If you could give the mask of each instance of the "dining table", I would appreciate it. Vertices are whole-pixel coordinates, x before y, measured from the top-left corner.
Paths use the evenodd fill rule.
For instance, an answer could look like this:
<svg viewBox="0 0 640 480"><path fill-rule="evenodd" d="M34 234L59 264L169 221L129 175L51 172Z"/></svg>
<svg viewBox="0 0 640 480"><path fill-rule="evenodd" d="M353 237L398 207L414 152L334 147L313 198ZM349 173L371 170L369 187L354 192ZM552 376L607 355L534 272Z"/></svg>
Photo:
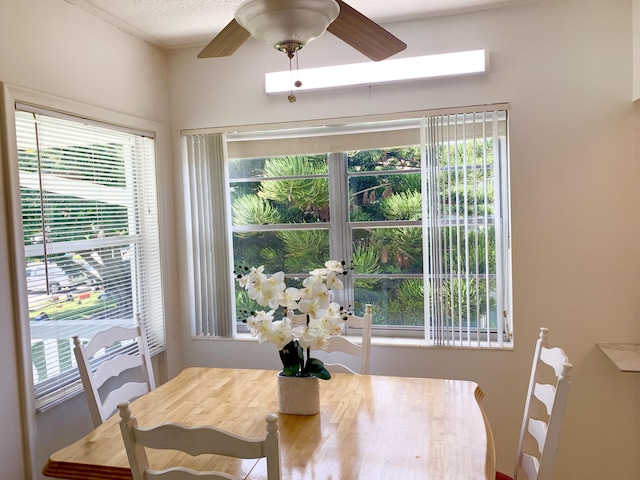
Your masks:
<svg viewBox="0 0 640 480"><path fill-rule="evenodd" d="M345 480L408 479L495 480L495 452L491 428L481 405L483 392L474 381L463 380L371 375L333 374L330 380L320 380L320 412L314 415L278 415L282 480ZM185 369L174 378L132 402L129 408L142 428L168 422L176 422L188 425L212 425L247 437L264 438L266 434L266 415L278 412L277 372L273 370L193 367ZM43 475L60 479L95 480L128 480L132 477L119 426L120 416L115 414L80 440L52 454L42 471ZM213 455L190 456L181 452L148 449L149 464L157 471L177 464L197 470L221 470L247 480L267 480L265 459L238 459Z"/></svg>

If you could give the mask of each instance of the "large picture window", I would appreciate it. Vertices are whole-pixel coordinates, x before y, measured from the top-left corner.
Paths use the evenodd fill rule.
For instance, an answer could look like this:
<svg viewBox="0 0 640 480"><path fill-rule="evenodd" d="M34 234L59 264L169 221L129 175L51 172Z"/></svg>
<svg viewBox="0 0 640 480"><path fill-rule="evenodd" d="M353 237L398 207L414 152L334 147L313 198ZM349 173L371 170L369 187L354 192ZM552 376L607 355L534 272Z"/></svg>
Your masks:
<svg viewBox="0 0 640 480"><path fill-rule="evenodd" d="M226 136L227 149L219 149L211 162L224 162L224 196L209 201L223 205L227 221L218 223L222 230L227 226L232 248L229 254L234 266L265 266L265 273L285 272L292 283L329 259L344 261L347 271L340 300L343 306L361 315L367 303L374 306L374 334L423 337L435 344L472 346L501 345L510 338L510 255L509 250L507 113L503 110L444 114L427 118L315 127L274 132L233 133ZM231 285L236 320L257 308L242 289Z"/></svg>
<svg viewBox="0 0 640 480"><path fill-rule="evenodd" d="M72 348L72 336L77 335L85 342L95 333L114 325L132 326L138 317L145 322L151 352L163 348L165 343L160 274L154 140L152 134L137 132L19 105L15 114L22 220L34 383L37 409L45 408L81 388Z"/></svg>

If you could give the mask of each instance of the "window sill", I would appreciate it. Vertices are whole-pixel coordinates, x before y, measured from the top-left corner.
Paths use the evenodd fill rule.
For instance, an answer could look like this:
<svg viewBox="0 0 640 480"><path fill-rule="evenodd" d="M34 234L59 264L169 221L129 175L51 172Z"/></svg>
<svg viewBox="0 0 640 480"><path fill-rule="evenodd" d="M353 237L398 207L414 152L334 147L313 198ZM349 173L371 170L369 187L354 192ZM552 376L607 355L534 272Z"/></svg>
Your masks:
<svg viewBox="0 0 640 480"><path fill-rule="evenodd" d="M387 337L377 336L372 338L372 346L388 347L421 348L469 349L474 350L482 349L503 351L509 351L513 350L513 342L504 342L501 347L495 341L491 344L485 341L479 342L475 342L474 345L461 345L457 344L447 345L434 345L432 341L419 338L395 337ZM250 333L239 333L232 337L198 336L192 336L190 339L200 341L230 341L257 342L256 338L252 337ZM346 335L345 337L359 343L362 338L358 336Z"/></svg>

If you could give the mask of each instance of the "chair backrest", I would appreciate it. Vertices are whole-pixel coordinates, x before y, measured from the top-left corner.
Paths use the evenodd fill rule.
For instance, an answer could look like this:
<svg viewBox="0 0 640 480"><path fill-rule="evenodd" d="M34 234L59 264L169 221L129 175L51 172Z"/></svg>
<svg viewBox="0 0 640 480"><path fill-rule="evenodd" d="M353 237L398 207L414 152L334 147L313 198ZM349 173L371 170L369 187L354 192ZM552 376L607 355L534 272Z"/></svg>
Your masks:
<svg viewBox="0 0 640 480"><path fill-rule="evenodd" d="M541 328L540 334L536 344L531 374L518 446L518 452L514 475L514 479L523 478L518 476L520 469L525 472L530 480L552 480L553 467L559 442L561 428L566 407L572 366L564 352L561 348L549 348L548 343L548 328ZM528 435L534 439L537 450L533 455L524 451Z"/></svg>
<svg viewBox="0 0 640 480"><path fill-rule="evenodd" d="M360 344L354 342L343 336L331 336L329 339L329 345L325 352L340 352L360 358L360 362L359 371L357 372L341 363L335 363L325 362L325 366L330 372L337 373L352 373L369 374L371 338L372 312L372 305L368 303L365 307L365 312L363 316L359 316L349 313L345 315L345 333L348 334L351 329L361 330L362 340Z"/></svg>
<svg viewBox="0 0 640 480"><path fill-rule="evenodd" d="M360 344L354 342L345 337L337 335L329 337L329 347L325 350L327 353L336 352L340 352L359 357L360 359L360 365L359 372L356 372L342 363L331 363L325 362L325 366L330 372L337 373L354 373L369 374L370 357L372 312L372 305L368 303L365 307L365 314L362 316L357 316L351 313L345 314L344 321L345 333L349 333L349 329L357 329L361 331L362 335L362 340ZM291 325L306 325L307 318L306 314L293 314L291 310L287 310L285 314L291 321Z"/></svg>
<svg viewBox="0 0 640 480"><path fill-rule="evenodd" d="M115 326L95 334L84 346L78 336L73 336L74 352L94 426L97 427L114 413L118 404L140 396L155 388L155 382L143 323L138 315L136 326L128 328ZM145 381L128 381L108 392L99 392L100 388L113 378L118 377L125 371L134 368L140 368ZM107 349L121 342L131 341L131 347L137 342L137 349L123 347L123 352L115 355L105 355L92 361L94 355L103 349Z"/></svg>
<svg viewBox="0 0 640 480"><path fill-rule="evenodd" d="M291 322L291 325L295 326L306 325L307 319L307 314L303 313L299 314L294 314L292 310L286 308L285 312L285 316L289 318Z"/></svg>
<svg viewBox="0 0 640 480"><path fill-rule="evenodd" d="M250 459L266 457L267 463L267 480L280 480L280 469L278 415L271 413L266 418L266 437L262 439L247 438L210 426L193 427L175 423L167 423L148 428L138 427L136 418L132 416L128 401L118 405L121 419L120 427L132 473L133 480L146 480L158 478L164 480L184 480L193 478L195 480L241 480L240 478L223 472L199 472L184 467L176 466L157 472L150 468L145 448L179 450L194 456L204 454L215 454L230 457Z"/></svg>

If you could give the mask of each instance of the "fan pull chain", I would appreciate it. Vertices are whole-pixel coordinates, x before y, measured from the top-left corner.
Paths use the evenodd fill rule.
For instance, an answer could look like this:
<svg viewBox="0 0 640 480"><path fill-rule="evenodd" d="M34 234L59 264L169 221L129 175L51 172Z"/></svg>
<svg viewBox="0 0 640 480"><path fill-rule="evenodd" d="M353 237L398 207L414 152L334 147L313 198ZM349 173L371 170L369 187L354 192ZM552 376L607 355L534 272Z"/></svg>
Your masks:
<svg viewBox="0 0 640 480"><path fill-rule="evenodd" d="M290 85L293 85L292 66L292 56L290 56L289 59L290 80ZM290 90L290 94L288 97L289 102L292 103L296 101L297 99L295 95L293 93L292 86ZM297 56L296 59L297 61Z"/></svg>
<svg viewBox="0 0 640 480"><path fill-rule="evenodd" d="M290 84L291 84L298 88L302 86L302 82L298 79L294 82L293 83L292 68L292 57L289 57L290 69ZM293 94L293 90L291 87L290 94L288 97L289 102L293 103L297 100L296 96ZM299 55L298 55L294 58L296 58L296 71L298 74L299 70L299 64L298 59Z"/></svg>

